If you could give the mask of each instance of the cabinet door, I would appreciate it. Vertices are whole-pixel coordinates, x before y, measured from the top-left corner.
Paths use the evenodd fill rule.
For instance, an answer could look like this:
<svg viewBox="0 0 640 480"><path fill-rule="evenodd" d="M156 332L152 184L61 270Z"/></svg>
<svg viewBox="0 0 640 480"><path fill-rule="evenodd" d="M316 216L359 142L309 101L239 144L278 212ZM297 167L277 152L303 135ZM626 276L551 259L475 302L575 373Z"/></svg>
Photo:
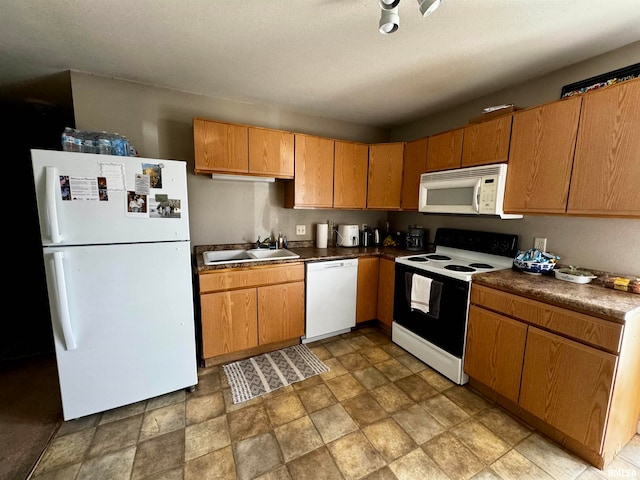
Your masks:
<svg viewBox="0 0 640 480"><path fill-rule="evenodd" d="M463 128L458 129L445 132L429 137L427 152L427 172L459 168L461 167L463 134Z"/></svg>
<svg viewBox="0 0 640 480"><path fill-rule="evenodd" d="M514 114L509 161L504 202L504 211L516 213L565 213L567 202L582 98L575 97L562 100Z"/></svg>
<svg viewBox="0 0 640 480"><path fill-rule="evenodd" d="M253 174L288 179L293 178L294 174L294 135L289 132L250 127L248 132L249 144L249 172Z"/></svg>
<svg viewBox="0 0 640 480"><path fill-rule="evenodd" d="M200 295L201 308L202 336L202 354L204 358L216 356L258 346L257 325L256 288L246 289Z"/></svg>
<svg viewBox="0 0 640 480"><path fill-rule="evenodd" d="M304 335L304 281L284 284L268 286L258 288L258 328L260 345L292 339Z"/></svg>
<svg viewBox="0 0 640 480"><path fill-rule="evenodd" d="M584 95L567 212L571 214L640 217L640 189L638 185L640 174L640 80L631 80L626 82Z"/></svg>
<svg viewBox="0 0 640 480"><path fill-rule="evenodd" d="M357 292L356 315L356 323L359 323L377 318L377 304L378 292L379 270L379 261L378 257L361 257L358 261Z"/></svg>
<svg viewBox="0 0 640 480"><path fill-rule="evenodd" d="M333 203L333 208L345 208L362 209L366 208L367 192L368 154L368 146L364 144L360 144L340 141L335 141L334 180Z"/></svg>
<svg viewBox="0 0 640 480"><path fill-rule="evenodd" d="M379 263L378 300L377 309L378 320L390 328L391 328L393 320L394 291L395 275L395 263L389 260L380 258Z"/></svg>
<svg viewBox="0 0 640 480"><path fill-rule="evenodd" d="M508 161L512 119L512 115L507 115L492 120L470 125L464 128L463 138L462 167L482 165L498 163L504 163Z"/></svg>
<svg viewBox="0 0 640 480"><path fill-rule="evenodd" d="M210 121L197 118L193 120L194 138L195 173L222 172L247 173L249 165L248 160L248 128L243 126Z"/></svg>
<svg viewBox="0 0 640 480"><path fill-rule="evenodd" d="M423 138L412 142L405 143L404 151L403 180L401 194L401 206L402 210L418 210L420 175L426 172L427 142L427 138Z"/></svg>
<svg viewBox="0 0 640 480"><path fill-rule="evenodd" d="M332 208L333 204L334 152L334 140L306 135L295 134L295 168L294 191L294 207Z"/></svg>
<svg viewBox="0 0 640 480"><path fill-rule="evenodd" d="M388 144L378 144L369 146L369 164L368 181L367 208L376 209L399 209L402 184L403 156L404 143L390 143Z"/></svg>
<svg viewBox="0 0 640 480"><path fill-rule="evenodd" d="M521 385L520 406L595 452L600 452L609 411L614 376L618 357L530 326L528 334Z"/></svg>
<svg viewBox="0 0 640 480"><path fill-rule="evenodd" d="M467 339L464 366L465 373L516 403L519 395L521 374L528 325L471 305L467 330Z"/></svg>

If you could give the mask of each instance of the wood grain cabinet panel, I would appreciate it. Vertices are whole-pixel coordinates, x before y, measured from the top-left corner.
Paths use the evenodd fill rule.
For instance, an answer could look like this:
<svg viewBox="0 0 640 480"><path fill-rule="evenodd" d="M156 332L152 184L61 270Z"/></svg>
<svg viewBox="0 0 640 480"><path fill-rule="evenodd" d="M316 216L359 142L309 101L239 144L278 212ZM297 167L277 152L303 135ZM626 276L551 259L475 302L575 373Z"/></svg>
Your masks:
<svg viewBox="0 0 640 480"><path fill-rule="evenodd" d="M427 149L428 138L424 138L414 141L405 143L403 159L403 178L401 194L401 209L417 211L419 198L419 187L421 174L426 173Z"/></svg>
<svg viewBox="0 0 640 480"><path fill-rule="evenodd" d="M368 152L368 145L356 143L340 141L335 141L334 175L333 196L333 208L341 208L362 209L366 208L367 194Z"/></svg>
<svg viewBox="0 0 640 480"><path fill-rule="evenodd" d="M267 286L258 288L258 323L259 341L261 345L295 338L304 335L304 282L297 282L278 285Z"/></svg>
<svg viewBox="0 0 640 480"><path fill-rule="evenodd" d="M394 294L395 274L395 262L380 257L379 264L378 299L377 306L377 319L390 329L392 325L393 319Z"/></svg>
<svg viewBox="0 0 640 480"><path fill-rule="evenodd" d="M295 134L295 181L287 183L285 191L285 206L291 208L332 208L333 204L334 156L334 140L307 135Z"/></svg>
<svg viewBox="0 0 640 480"><path fill-rule="evenodd" d="M462 160L463 134L464 128L453 130L430 136L428 142L426 171L428 172L460 168Z"/></svg>
<svg viewBox="0 0 640 480"><path fill-rule="evenodd" d="M358 262L357 287L356 318L356 323L359 323L377 318L378 287L379 275L379 257L359 257Z"/></svg>
<svg viewBox="0 0 640 480"><path fill-rule="evenodd" d="M589 93L584 95L577 141L567 212L571 214L606 216L640 217L640 189L638 185L640 174L640 79L635 79Z"/></svg>
<svg viewBox="0 0 640 480"><path fill-rule="evenodd" d="M294 174L294 134L289 132L265 129L254 127L249 127L248 131L249 151L249 172L252 174L288 179L293 178Z"/></svg>
<svg viewBox="0 0 640 480"><path fill-rule="evenodd" d="M574 97L516 113L513 117L509 162L504 201L504 211L512 213L562 214L566 211L582 98Z"/></svg>
<svg viewBox="0 0 640 480"><path fill-rule="evenodd" d="M369 145L369 166L368 179L367 208L373 209L390 210L396 210L400 208L403 168L403 157L404 143L398 142L394 143Z"/></svg>
<svg viewBox="0 0 640 480"><path fill-rule="evenodd" d="M464 128L463 137L463 146L461 167L465 167L501 163L505 163L509 161L509 148L511 135L512 115L506 115L498 118L470 125Z"/></svg>
<svg viewBox="0 0 640 480"><path fill-rule="evenodd" d="M196 118L193 121L194 139L195 173L210 173L214 172L246 174L249 170L248 149L248 128L244 126L210 121Z"/></svg>
<svg viewBox="0 0 640 480"><path fill-rule="evenodd" d="M616 356L580 344L530 326L528 336L522 379L520 406L597 453L602 448L606 423L609 411L613 381L617 360Z"/></svg>
<svg viewBox="0 0 640 480"><path fill-rule="evenodd" d="M467 335L467 346L465 354L464 371L470 376L475 378L517 404L520 388L521 372L527 334L527 325L522 323L471 305L469 315Z"/></svg>

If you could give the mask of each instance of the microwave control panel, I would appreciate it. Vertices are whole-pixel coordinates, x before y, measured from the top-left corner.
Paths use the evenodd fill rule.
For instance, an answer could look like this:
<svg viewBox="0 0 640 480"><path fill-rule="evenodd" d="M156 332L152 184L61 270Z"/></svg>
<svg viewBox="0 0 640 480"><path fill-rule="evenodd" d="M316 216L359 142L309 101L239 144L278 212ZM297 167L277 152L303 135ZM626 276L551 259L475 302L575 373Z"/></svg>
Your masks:
<svg viewBox="0 0 640 480"><path fill-rule="evenodd" d="M498 188L498 179L494 176L488 176L482 178L480 190L479 209L479 214L490 214L495 213Z"/></svg>

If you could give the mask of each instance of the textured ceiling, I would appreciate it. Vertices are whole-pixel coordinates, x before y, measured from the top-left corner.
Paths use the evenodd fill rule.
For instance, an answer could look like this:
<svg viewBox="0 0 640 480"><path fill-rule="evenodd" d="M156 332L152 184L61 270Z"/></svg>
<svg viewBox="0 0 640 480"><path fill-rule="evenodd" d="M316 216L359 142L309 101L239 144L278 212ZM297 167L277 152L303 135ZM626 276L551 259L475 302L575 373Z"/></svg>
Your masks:
<svg viewBox="0 0 640 480"><path fill-rule="evenodd" d="M2 0L0 19L0 86L65 70L78 70L182 90L209 96L263 104L319 116L384 127L401 125L457 104L640 40L640 0L443 0L440 8L431 16L422 18L415 0L402 0L399 7L400 29L387 37L378 33L380 11L377 0L111 0Z"/></svg>

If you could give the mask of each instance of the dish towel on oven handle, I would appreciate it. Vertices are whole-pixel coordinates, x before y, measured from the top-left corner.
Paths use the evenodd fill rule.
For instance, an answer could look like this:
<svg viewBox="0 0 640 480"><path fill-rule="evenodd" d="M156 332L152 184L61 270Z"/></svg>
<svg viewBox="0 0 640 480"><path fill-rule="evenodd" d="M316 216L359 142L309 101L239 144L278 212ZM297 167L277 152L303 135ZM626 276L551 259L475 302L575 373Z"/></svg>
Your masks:
<svg viewBox="0 0 640 480"><path fill-rule="evenodd" d="M442 290L442 283L417 274L413 274L406 272L405 277L407 300L411 310L416 310L421 312L432 318L438 318L440 310L440 301Z"/></svg>

